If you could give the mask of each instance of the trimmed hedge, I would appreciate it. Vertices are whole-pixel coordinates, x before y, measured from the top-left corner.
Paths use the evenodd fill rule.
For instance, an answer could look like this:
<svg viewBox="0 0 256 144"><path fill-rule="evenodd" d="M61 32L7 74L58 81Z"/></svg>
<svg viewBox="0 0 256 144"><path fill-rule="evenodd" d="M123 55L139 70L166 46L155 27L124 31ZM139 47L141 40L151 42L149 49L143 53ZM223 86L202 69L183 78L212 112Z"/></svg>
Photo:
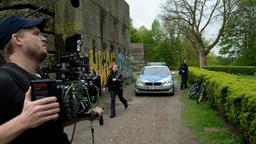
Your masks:
<svg viewBox="0 0 256 144"><path fill-rule="evenodd" d="M223 72L217 72L209 71L201 68L189 67L189 81L195 81L200 74L205 74L204 78L206 89L206 93L207 97L211 104L217 108L230 123L239 127L245 137L248 141L248 143L256 143L256 80L250 79L245 79L240 76L228 74Z"/></svg>
<svg viewBox="0 0 256 144"><path fill-rule="evenodd" d="M256 67L250 66L206 66L202 68L212 71L224 72L233 74L244 75L256 75Z"/></svg>

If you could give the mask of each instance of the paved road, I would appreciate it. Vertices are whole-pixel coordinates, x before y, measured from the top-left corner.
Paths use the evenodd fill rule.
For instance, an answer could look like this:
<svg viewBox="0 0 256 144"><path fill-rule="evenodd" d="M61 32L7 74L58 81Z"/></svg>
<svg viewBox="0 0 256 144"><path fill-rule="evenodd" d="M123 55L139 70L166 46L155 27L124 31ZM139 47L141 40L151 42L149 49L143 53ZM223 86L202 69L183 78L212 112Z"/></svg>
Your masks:
<svg viewBox="0 0 256 144"><path fill-rule="evenodd" d="M175 96L143 96L135 97L133 91L133 85L129 85L125 90L124 94L126 99L128 99L129 106L127 110L125 110L122 104L117 99L116 112L118 116L112 119L109 118L110 108L110 101L109 97L106 98L103 104L105 108L104 119L104 126L99 126L98 121L94 121L93 123L95 130L95 144L199 144L193 137L190 129L186 128L182 125L180 114L184 106L180 99L181 91L176 87ZM92 136L90 128L90 121L78 123L74 139L72 144L92 144ZM65 130L70 136L72 131L72 126L65 128Z"/></svg>

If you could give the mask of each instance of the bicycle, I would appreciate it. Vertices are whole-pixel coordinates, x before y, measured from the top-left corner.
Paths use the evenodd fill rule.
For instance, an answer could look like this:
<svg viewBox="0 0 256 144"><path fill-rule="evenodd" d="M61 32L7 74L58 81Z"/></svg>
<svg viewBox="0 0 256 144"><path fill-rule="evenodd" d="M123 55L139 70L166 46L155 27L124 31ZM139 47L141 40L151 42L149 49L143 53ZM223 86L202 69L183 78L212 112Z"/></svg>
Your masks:
<svg viewBox="0 0 256 144"><path fill-rule="evenodd" d="M203 76L206 76L202 74L201 74L196 81L191 87L188 91L187 94L187 96L188 98L197 97L197 103L198 105L201 101L203 97L204 93L204 85Z"/></svg>

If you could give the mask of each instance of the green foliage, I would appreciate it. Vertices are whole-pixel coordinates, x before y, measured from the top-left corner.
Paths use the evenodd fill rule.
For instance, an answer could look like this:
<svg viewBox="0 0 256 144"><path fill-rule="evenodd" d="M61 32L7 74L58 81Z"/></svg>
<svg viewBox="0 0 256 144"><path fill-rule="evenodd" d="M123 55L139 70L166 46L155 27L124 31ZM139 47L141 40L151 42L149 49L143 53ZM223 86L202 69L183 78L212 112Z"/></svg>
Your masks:
<svg viewBox="0 0 256 144"><path fill-rule="evenodd" d="M202 68L212 71L219 71L233 74L244 75L255 75L256 73L256 67L250 66L206 66Z"/></svg>
<svg viewBox="0 0 256 144"><path fill-rule="evenodd" d="M140 37L139 37L137 29L133 27L135 26L132 25L132 19L131 21L130 24L131 22L130 27L131 39L131 43L137 43L141 42Z"/></svg>
<svg viewBox="0 0 256 144"><path fill-rule="evenodd" d="M139 43L141 41L137 31L138 30L133 27L131 27L131 43Z"/></svg>
<svg viewBox="0 0 256 144"><path fill-rule="evenodd" d="M186 126L192 129L193 134L198 138L201 143L206 144L243 144L243 139L239 136L236 134L231 133L226 126L225 122L218 117L218 115L211 107L208 103L200 103L200 105L196 104L195 100L193 98L192 100L187 98L185 93L183 92L182 100L186 105L187 106L183 109L181 117Z"/></svg>
<svg viewBox="0 0 256 144"><path fill-rule="evenodd" d="M187 62L189 66L199 66L199 62L197 50L191 45L186 38L182 38L182 36L179 41L178 40L177 44L174 43L173 47L177 47L178 51L180 52L179 57L180 57L180 61L181 63L184 58L188 59L187 60Z"/></svg>
<svg viewBox="0 0 256 144"><path fill-rule="evenodd" d="M198 57L196 53L196 50L192 48L191 44L184 38L177 35L171 35L173 36L168 35L164 32L162 27L159 21L158 20L154 20L154 21L150 30L149 30L143 26L138 29L138 30L134 28L131 23L131 41L133 42L140 43L144 43L145 49L145 60L148 61L166 61L169 66L174 67L177 69L178 65L181 63L182 59L187 58L188 62L188 64L194 66L198 66Z"/></svg>
<svg viewBox="0 0 256 144"><path fill-rule="evenodd" d="M218 65L217 57L213 54L211 53L209 53L206 58L207 64L208 65Z"/></svg>
<svg viewBox="0 0 256 144"><path fill-rule="evenodd" d="M226 124L225 123L212 108L209 103L200 103L200 105L196 104L195 100L193 99L188 99L186 96L186 91L183 91L182 96L182 100L185 104L186 105L182 111L181 116L183 123L192 130L194 136L203 144L243 144L243 141L242 136L239 135L229 131ZM178 84L180 84L180 76L176 74L174 77Z"/></svg>
<svg viewBox="0 0 256 144"><path fill-rule="evenodd" d="M246 79L240 76L228 74L227 73L210 71L200 68L194 68L190 67L190 72L189 74L190 80L194 81L201 74L205 74L204 79L206 85L206 89L207 97L210 103L221 113L222 113L225 118L233 125L238 127L241 132L245 137L248 141L248 143L256 143L256 117L255 113L256 107L256 79Z"/></svg>
<svg viewBox="0 0 256 144"><path fill-rule="evenodd" d="M146 27L143 26L139 28L138 33L141 40L141 43L144 43L145 51L145 60L148 61L154 61L154 57L155 57L154 55L155 51L154 53L154 48L156 45L156 44L153 39L153 37L151 31L146 28Z"/></svg>
<svg viewBox="0 0 256 144"><path fill-rule="evenodd" d="M158 20L154 20L151 27L152 38L156 44L157 44L163 40L164 39L164 35L161 29L161 26L159 21Z"/></svg>
<svg viewBox="0 0 256 144"><path fill-rule="evenodd" d="M228 55L230 57L236 58L236 62L235 63L239 65L256 66L256 43L255 39L256 35L256 1L254 0L240 0L240 2L237 9L233 13L224 31L224 35L221 40L220 44L222 48L221 47L220 53L224 55Z"/></svg>
<svg viewBox="0 0 256 144"><path fill-rule="evenodd" d="M160 16L165 26L170 34L176 33L177 35L181 35L187 38L188 42L192 44L198 55L198 59L200 59L200 66L206 66L206 57L209 53L212 48L217 45L223 32L223 29L226 25L226 23L229 19L231 13L235 7L237 0L229 0L228 2L212 0L196 0L192 1L180 0L167 0L162 6L162 13ZM212 37L207 36L212 24L216 26L215 28L216 32L215 31L216 36Z"/></svg>
<svg viewBox="0 0 256 144"><path fill-rule="evenodd" d="M207 60L206 59L207 63L207 66L226 66L233 65L237 65L237 59L232 57L229 57L217 56L211 53L209 53L206 58Z"/></svg>
<svg viewBox="0 0 256 144"><path fill-rule="evenodd" d="M221 66L230 65L234 65L233 61L235 60L232 58L219 56L215 56L215 55L211 53L209 54L208 54L206 58L207 60L206 59L207 63L207 66Z"/></svg>

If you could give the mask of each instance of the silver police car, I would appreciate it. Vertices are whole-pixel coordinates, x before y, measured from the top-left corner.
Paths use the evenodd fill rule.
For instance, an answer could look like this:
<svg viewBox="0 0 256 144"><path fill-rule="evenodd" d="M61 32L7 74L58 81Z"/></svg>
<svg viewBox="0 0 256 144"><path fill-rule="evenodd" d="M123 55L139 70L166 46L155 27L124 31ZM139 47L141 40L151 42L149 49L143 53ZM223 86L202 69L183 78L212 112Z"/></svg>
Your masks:
<svg viewBox="0 0 256 144"><path fill-rule="evenodd" d="M145 93L155 93L168 94L173 95L174 93L174 80L172 74L167 66L159 64L149 64L143 68L141 72L138 76L135 85L135 95L139 95Z"/></svg>

